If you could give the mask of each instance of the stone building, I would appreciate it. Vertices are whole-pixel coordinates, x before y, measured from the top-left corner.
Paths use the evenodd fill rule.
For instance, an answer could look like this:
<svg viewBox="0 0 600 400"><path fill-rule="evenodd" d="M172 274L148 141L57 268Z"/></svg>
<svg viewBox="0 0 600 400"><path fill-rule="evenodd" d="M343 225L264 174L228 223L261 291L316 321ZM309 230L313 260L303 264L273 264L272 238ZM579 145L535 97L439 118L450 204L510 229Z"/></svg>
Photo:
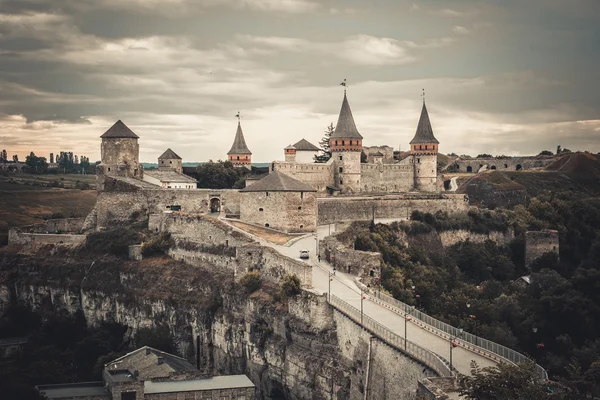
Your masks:
<svg viewBox="0 0 600 400"><path fill-rule="evenodd" d="M103 381L68 384L48 385L37 386L38 391L48 399L77 400L175 400L181 399L250 400L255 399L255 386L246 375L219 376L208 378L201 377L200 372L191 364L183 358L145 346L106 364L102 375Z"/></svg>
<svg viewBox="0 0 600 400"><path fill-rule="evenodd" d="M316 190L308 185L277 171L273 171L261 180L241 190L240 207L240 219L246 222L286 232L310 232L316 230L317 220L317 211Z"/></svg>
<svg viewBox="0 0 600 400"><path fill-rule="evenodd" d="M336 127L330 138L330 145L332 156L327 163L316 163L311 159L297 157L299 153L298 147L302 141L284 148L285 161L276 161L272 163L271 169L287 174L302 182L310 185L320 193L365 194L377 194L400 193L415 191L434 193L439 193L441 189L437 168L437 156L439 144L434 135L425 103L423 105L415 136L411 141L411 155L395 161L393 147L386 146L363 147L363 138L356 126L347 96L345 91ZM367 162L361 162L364 157Z"/></svg>
<svg viewBox="0 0 600 400"><path fill-rule="evenodd" d="M139 163L139 151L138 136L120 120L119 120L101 136L101 162L97 168L98 175L103 176L136 178L143 179L143 168Z"/></svg>
<svg viewBox="0 0 600 400"><path fill-rule="evenodd" d="M303 138L295 144L291 145L295 150L295 158L290 158L290 162L307 163L313 163L316 155L319 153L320 149L316 146ZM286 154L286 162L287 160L287 151Z"/></svg>
<svg viewBox="0 0 600 400"><path fill-rule="evenodd" d="M182 158L179 156L169 148L158 158L158 170L173 170L180 174L184 173L183 172L182 163Z"/></svg>
<svg viewBox="0 0 600 400"><path fill-rule="evenodd" d="M158 170L147 170L144 175L143 180L152 184L168 189L197 189L197 180L182 173L182 159L169 148L158 158Z"/></svg>
<svg viewBox="0 0 600 400"><path fill-rule="evenodd" d="M527 231L525 235L525 264L527 268L538 258L547 253L554 253L558 258L559 252L559 231L546 229L539 231Z"/></svg>
<svg viewBox="0 0 600 400"><path fill-rule="evenodd" d="M227 154L228 160L234 164L234 166L242 166L250 168L251 164L251 156L252 154L247 145L245 140L241 126L241 123L238 119L238 124L236 133L234 141L231 148Z"/></svg>

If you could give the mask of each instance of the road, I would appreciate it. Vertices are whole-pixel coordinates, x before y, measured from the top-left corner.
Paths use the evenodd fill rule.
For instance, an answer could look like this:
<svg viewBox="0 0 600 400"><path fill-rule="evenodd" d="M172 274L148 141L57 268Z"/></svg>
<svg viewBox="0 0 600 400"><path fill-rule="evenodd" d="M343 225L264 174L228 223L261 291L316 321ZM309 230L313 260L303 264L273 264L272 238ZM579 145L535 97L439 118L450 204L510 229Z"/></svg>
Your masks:
<svg viewBox="0 0 600 400"><path fill-rule="evenodd" d="M264 245L272 247L285 255L295 259L299 259L299 252L303 249L309 250L311 258L304 261L312 265L312 276L313 290L319 293L327 293L329 289L329 274L333 272L332 266L323 260L318 262L316 256L317 236L313 234L304 236L285 245L276 245L261 239L257 239ZM450 359L450 341L440 337L423 329L409 321L406 328L408 340L430 350L447 360ZM398 335L404 338L405 324L404 317L370 301L367 295L367 299L363 300L363 312ZM331 293L360 310L361 306L361 292L354 280L355 276L337 271L334 279L331 283ZM496 365L496 362L461 347L455 347L453 351L453 365L461 374L470 375L470 366L471 360L475 360L481 367ZM327 225L318 227L317 233L319 240L329 235L329 229L334 234L334 229Z"/></svg>

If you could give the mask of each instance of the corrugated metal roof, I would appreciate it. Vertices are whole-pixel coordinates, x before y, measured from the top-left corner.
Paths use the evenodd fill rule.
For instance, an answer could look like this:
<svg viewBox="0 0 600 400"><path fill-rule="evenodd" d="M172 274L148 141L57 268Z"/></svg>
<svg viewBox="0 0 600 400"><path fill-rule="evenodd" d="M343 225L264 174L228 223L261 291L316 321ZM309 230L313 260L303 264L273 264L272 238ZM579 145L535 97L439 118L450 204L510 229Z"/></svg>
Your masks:
<svg viewBox="0 0 600 400"><path fill-rule="evenodd" d="M248 187L240 190L240 192L279 192L277 191L286 192L316 192L316 190L310 186L285 174L278 171L273 171L264 178Z"/></svg>
<svg viewBox="0 0 600 400"><path fill-rule="evenodd" d="M102 138L140 138L129 128L120 120L119 120L100 137Z"/></svg>
<svg viewBox="0 0 600 400"><path fill-rule="evenodd" d="M197 391L204 391L220 389L247 388L253 388L255 386L246 375L232 375L228 376L219 376L203 379L176 381L166 381L160 382L144 381L144 393L148 394Z"/></svg>
<svg viewBox="0 0 600 400"><path fill-rule="evenodd" d="M108 399L109 395L102 382L86 382L82 383L63 384L47 385L39 385L37 388L41 394L45 395L49 399L55 399L66 398L102 396Z"/></svg>

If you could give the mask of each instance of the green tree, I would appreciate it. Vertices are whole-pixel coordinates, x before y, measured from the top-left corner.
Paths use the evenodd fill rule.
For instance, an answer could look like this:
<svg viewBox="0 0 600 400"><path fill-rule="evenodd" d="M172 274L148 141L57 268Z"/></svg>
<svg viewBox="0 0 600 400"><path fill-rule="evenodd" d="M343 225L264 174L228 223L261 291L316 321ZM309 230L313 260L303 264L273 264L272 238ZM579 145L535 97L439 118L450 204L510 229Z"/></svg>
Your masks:
<svg viewBox="0 0 600 400"><path fill-rule="evenodd" d="M516 365L505 363L495 366L481 369L476 362L472 361L471 366L471 376L463 376L461 382L463 387L460 393L467 399L478 400L547 400L549 394L555 391L545 383L541 382L535 372L535 364L531 363ZM559 399L558 395L551 397L554 399Z"/></svg>
<svg viewBox="0 0 600 400"><path fill-rule="evenodd" d="M45 157L37 157L34 152L31 152L29 156L26 157L26 164L37 172L42 172L46 170L48 165Z"/></svg>
<svg viewBox="0 0 600 400"><path fill-rule="evenodd" d="M177 354L177 349L176 344L167 326L159 326L155 328L143 328L139 329L135 337L135 341L136 347L148 346L171 354Z"/></svg>
<svg viewBox="0 0 600 400"><path fill-rule="evenodd" d="M539 153L540 156L551 156L554 154L550 151L548 150L544 150Z"/></svg>
<svg viewBox="0 0 600 400"><path fill-rule="evenodd" d="M234 167L233 163L229 161L221 161L213 162L211 159L209 162L198 166L196 170L198 185L199 188L221 189L231 189L245 174L243 169Z"/></svg>
<svg viewBox="0 0 600 400"><path fill-rule="evenodd" d="M321 148L321 153L314 156L315 162L320 163L326 163L331 157L331 150L329 141L331 137L335 130L333 123L329 123L331 124L326 128L325 134L321 140L320 140L319 144Z"/></svg>

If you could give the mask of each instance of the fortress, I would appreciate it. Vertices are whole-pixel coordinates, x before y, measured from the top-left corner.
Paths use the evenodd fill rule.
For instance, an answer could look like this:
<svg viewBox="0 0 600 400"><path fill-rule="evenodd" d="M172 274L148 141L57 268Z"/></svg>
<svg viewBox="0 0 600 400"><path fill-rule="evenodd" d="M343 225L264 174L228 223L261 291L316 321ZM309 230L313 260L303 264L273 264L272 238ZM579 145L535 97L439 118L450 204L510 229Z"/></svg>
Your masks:
<svg viewBox="0 0 600 400"><path fill-rule="evenodd" d="M432 212L440 210L449 211L467 210L468 200L465 195L444 193L437 166L439 143L434 136L426 106L424 101L414 138L410 142L411 152L395 160L393 149L388 146L366 147L354 121L347 96L345 91L336 127L329 139L331 157L325 164L313 161L320 149L304 139L284 148L284 160L271 162L268 175L259 180L250 175L244 189L198 189L194 179L183 174L181 158L169 148L159 158L158 170L145 171L139 162L139 137L119 120L101 136L101 162L97 167L99 200L93 215L95 228L100 229L120 220L172 210L187 214L209 214L237 218L247 223L290 233L313 232L319 224L376 218L407 218L413 210ZM235 138L227 157L236 167L250 168L252 154L246 143L239 119Z"/></svg>

